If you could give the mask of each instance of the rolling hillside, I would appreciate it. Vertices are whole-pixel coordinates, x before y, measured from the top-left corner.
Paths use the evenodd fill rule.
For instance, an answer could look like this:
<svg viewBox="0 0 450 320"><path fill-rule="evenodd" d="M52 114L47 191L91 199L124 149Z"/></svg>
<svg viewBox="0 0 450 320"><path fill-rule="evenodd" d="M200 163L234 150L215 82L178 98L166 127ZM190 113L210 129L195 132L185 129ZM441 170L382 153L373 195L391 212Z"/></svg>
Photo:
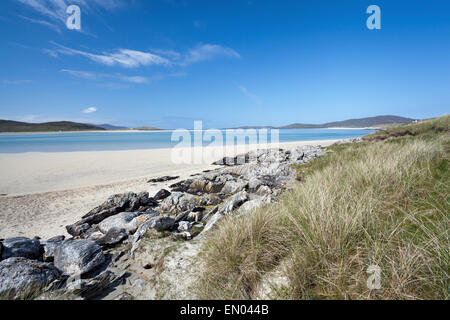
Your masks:
<svg viewBox="0 0 450 320"><path fill-rule="evenodd" d="M0 132L6 133L19 132L43 132L66 131L91 131L89 130L102 131L106 129L97 126L65 121L58 122L38 123L28 123L15 121L5 120L0 120Z"/></svg>
<svg viewBox="0 0 450 320"><path fill-rule="evenodd" d="M284 126L279 127L269 126L243 126L238 129L250 129L248 128L256 129L263 128L274 129L272 128L281 129L296 129L319 128L323 128L344 127L353 128L370 127L391 124L407 124L416 120L414 119L397 116L387 115L382 116L371 117L356 119L352 119L341 121L325 123L326 124L312 124L296 123Z"/></svg>

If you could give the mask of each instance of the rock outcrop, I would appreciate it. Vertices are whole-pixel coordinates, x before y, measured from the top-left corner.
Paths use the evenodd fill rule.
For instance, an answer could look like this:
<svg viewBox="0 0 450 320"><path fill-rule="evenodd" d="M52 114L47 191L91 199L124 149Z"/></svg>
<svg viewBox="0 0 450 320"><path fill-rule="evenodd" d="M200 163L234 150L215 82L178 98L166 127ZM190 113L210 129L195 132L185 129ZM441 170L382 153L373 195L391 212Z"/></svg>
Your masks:
<svg viewBox="0 0 450 320"><path fill-rule="evenodd" d="M128 299L132 297L161 298L192 298L183 294L191 284L195 283L198 265L195 259L200 251L205 238L203 235L214 230L214 226L225 216L237 218L273 201L296 179L291 165L304 163L322 155L321 147L306 147L289 150L262 150L220 160L214 164L221 165L217 169L194 175L190 178L171 185L169 190L162 189L151 198L147 192L117 194L110 197L103 203L83 216L81 220L65 228L73 238L66 240L62 235L45 241L20 237L0 240L0 293L9 293L11 298L16 298L30 290L35 291L45 288L71 294L83 299L91 299L99 297L114 299ZM164 177L148 181L154 183L165 182L179 177ZM122 293L114 295L111 286L119 286ZM79 277L74 281L67 281L74 277ZM147 286L150 278L152 285Z"/></svg>
<svg viewBox="0 0 450 320"><path fill-rule="evenodd" d="M54 263L57 268L68 275L82 275L93 270L105 262L105 257L101 247L91 240L66 240L55 250Z"/></svg>
<svg viewBox="0 0 450 320"><path fill-rule="evenodd" d="M5 296L11 299L32 295L37 293L51 283L56 280L61 276L61 272L52 264L24 258L12 257L0 262L0 296Z"/></svg>
<svg viewBox="0 0 450 320"><path fill-rule="evenodd" d="M1 259L4 260L13 257L20 257L32 259L38 259L40 252L40 241L36 239L31 239L23 237L16 237L12 238L9 238L2 241Z"/></svg>

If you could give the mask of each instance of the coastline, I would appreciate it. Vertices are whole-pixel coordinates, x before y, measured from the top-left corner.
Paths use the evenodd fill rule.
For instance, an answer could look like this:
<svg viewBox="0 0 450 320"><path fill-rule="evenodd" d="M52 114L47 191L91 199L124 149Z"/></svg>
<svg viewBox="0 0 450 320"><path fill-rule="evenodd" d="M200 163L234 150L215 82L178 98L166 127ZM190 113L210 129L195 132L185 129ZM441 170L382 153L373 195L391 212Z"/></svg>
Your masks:
<svg viewBox="0 0 450 320"><path fill-rule="evenodd" d="M118 130L96 130L74 131L53 131L39 132L41 131L35 132L0 132L0 136L3 135L23 135L46 134L59 134L82 133L137 133L141 132L145 133L172 132L176 131L176 129L147 130L143 130L131 129L128 130L124 129L120 129ZM324 127L322 128L304 128L307 129L316 129L321 130L325 129L336 130L381 130L381 127ZM273 129L286 130L295 130L298 128L275 128ZM197 130L191 129L185 129L192 132ZM221 130L230 130L228 129L218 129Z"/></svg>
<svg viewBox="0 0 450 320"><path fill-rule="evenodd" d="M90 210L104 202L110 195L129 191L138 192L146 191L153 195L158 191L180 180L189 178L190 175L216 168L211 162L200 164L175 164L171 162L171 149L153 149L145 150L48 153L0 154L0 194L8 194L0 197L0 239L19 235L29 237L37 236L47 238L62 234L67 235L65 226L79 219ZM262 148L270 148L275 146L288 149L304 145L315 145L328 146L341 140L320 140L318 141L302 141L260 146ZM146 183L150 179L162 176L180 176L177 180L158 183ZM248 145L244 145L228 151L225 156L233 156L248 151ZM205 147L213 154L219 149L215 147Z"/></svg>
<svg viewBox="0 0 450 320"><path fill-rule="evenodd" d="M78 133L126 133L131 132L129 133L144 132L171 132L175 130L164 130L166 129L158 130L143 130L129 129L130 130L121 129L119 130L95 130L73 131L52 131L24 132L0 132L0 135L22 135L43 134L57 134Z"/></svg>

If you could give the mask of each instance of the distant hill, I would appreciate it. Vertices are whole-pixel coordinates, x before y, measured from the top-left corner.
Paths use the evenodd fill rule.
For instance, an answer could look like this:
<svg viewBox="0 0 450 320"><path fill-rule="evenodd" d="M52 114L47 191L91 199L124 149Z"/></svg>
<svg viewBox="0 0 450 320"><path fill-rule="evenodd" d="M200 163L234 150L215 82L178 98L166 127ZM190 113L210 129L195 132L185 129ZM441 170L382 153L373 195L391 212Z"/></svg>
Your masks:
<svg viewBox="0 0 450 320"><path fill-rule="evenodd" d="M106 129L98 126L86 124L72 122L66 121L57 122L37 123L29 123L7 120L0 120L0 132L6 133L19 132L48 132L71 131L102 131Z"/></svg>
<svg viewBox="0 0 450 320"><path fill-rule="evenodd" d="M280 129L296 129L300 128L304 129L311 128L323 128L327 127L324 125L312 124L308 124L297 123L293 124L281 127L277 127Z"/></svg>
<svg viewBox="0 0 450 320"><path fill-rule="evenodd" d="M323 126L328 127L370 127L379 125L392 124L405 124L410 123L416 120L416 119L407 118L403 117L388 115L383 116L369 117L370 118L352 119L343 121L335 122L328 123Z"/></svg>
<svg viewBox="0 0 450 320"><path fill-rule="evenodd" d="M142 127L133 128L134 130L147 131L159 131L164 130L164 129L153 127L142 126Z"/></svg>
<svg viewBox="0 0 450 320"><path fill-rule="evenodd" d="M247 126L239 127L239 129L260 128L294 129L317 128L330 128L334 127L351 128L360 128L371 127L390 124L404 124L411 123L417 119L414 119L396 116L388 115L381 116L371 117L356 119L351 119L343 121L332 122L323 124L310 124L296 123L285 126L278 127L268 126Z"/></svg>
<svg viewBox="0 0 450 320"><path fill-rule="evenodd" d="M129 129L128 127L116 126L108 124L102 124L98 125L94 125L101 128L102 128L106 130L125 130Z"/></svg>

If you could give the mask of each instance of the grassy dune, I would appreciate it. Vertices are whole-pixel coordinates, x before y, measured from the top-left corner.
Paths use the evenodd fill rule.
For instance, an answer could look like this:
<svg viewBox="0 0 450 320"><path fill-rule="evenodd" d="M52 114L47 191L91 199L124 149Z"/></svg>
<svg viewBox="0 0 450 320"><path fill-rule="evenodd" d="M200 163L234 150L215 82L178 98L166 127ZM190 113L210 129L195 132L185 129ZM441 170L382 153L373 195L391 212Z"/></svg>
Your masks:
<svg viewBox="0 0 450 320"><path fill-rule="evenodd" d="M283 284L273 284L270 297L282 299L448 299L450 207L449 173L448 168L450 145L450 116L440 118L392 128L366 137L362 143L330 147L327 156L296 168L299 182L292 190L284 194L276 204L268 205L238 220L231 217L222 222L215 233L211 233L201 257L205 268L198 289L199 298L212 299L256 299L259 285L268 273L278 269ZM371 264L381 268L381 290L369 290L366 283L369 276L367 269Z"/></svg>

